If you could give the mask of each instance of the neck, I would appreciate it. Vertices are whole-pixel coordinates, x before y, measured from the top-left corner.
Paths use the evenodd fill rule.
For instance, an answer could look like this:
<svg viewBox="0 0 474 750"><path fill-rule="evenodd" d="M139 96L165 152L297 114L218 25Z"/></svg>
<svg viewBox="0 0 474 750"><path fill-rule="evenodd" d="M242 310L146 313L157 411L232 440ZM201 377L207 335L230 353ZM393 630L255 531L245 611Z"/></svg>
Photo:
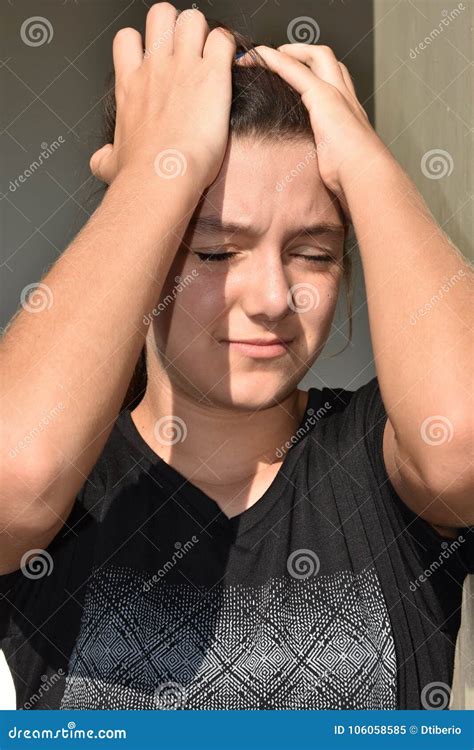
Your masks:
<svg viewBox="0 0 474 750"><path fill-rule="evenodd" d="M212 497L218 495L231 494L239 487L252 480L253 476L273 465L281 466L284 454L278 451L296 431L303 418L307 402L307 393L296 388L282 400L257 411L250 411L200 402L181 390L164 377L149 383L144 397L132 414L134 423L141 435L154 451L165 461Z"/></svg>

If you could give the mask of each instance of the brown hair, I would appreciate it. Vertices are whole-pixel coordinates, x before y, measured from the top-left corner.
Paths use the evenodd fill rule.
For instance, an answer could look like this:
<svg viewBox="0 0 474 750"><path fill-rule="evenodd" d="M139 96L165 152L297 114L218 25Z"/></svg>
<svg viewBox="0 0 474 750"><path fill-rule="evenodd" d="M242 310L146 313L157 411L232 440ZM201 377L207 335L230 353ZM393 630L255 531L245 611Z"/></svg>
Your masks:
<svg viewBox="0 0 474 750"><path fill-rule="evenodd" d="M230 115L230 132L236 137L247 137L263 141L315 140L308 112L298 92L279 76L269 69L259 54L252 49L257 43L236 31L223 22L207 18L209 28L223 27L233 34L236 44L236 53L249 51L254 64L250 66L232 65L232 101ZM127 408L132 410L137 406L144 394L147 382L146 349L144 344L135 368L121 410ZM103 143L113 143L114 137L116 112L114 90L114 72L109 75L107 86L107 93L104 100L103 135ZM349 325L349 334L348 345L352 338L352 261L349 248L347 231L343 257L343 277Z"/></svg>

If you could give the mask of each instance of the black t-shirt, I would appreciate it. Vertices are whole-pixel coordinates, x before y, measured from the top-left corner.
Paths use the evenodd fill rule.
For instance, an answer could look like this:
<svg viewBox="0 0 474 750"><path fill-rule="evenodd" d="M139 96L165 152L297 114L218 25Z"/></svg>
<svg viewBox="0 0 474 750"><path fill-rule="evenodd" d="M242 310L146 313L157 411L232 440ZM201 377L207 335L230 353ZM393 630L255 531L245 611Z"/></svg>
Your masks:
<svg viewBox="0 0 474 750"><path fill-rule="evenodd" d="M415 709L425 707L430 683L451 684L455 637L459 627L462 583L467 572L474 571L473 529L462 529L457 540L444 539L404 505L391 484L383 461L382 440L386 416L376 377L356 391L311 388L304 418L293 440L281 449L284 459L278 473L257 504L229 520L211 499L153 452L135 428L129 410L121 413L64 526L45 551L37 553L23 568L0 578L1 644L14 678L18 709Z"/></svg>

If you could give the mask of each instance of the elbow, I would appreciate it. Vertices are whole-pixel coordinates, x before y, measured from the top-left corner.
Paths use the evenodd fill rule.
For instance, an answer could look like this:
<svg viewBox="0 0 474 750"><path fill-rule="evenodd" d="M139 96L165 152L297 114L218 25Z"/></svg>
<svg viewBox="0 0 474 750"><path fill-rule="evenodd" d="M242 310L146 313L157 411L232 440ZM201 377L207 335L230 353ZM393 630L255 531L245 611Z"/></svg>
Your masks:
<svg viewBox="0 0 474 750"><path fill-rule="evenodd" d="M432 501L423 515L430 523L458 527L474 526L474 463L460 451L454 456L450 458L445 456L440 460L434 460L426 470L420 472L424 483L428 488Z"/></svg>
<svg viewBox="0 0 474 750"><path fill-rule="evenodd" d="M9 449L7 440L0 467L0 481L2 489L0 503L0 528L13 534L37 527L41 522L43 515L41 511L43 507L42 500L53 481L54 471L50 455L46 456L31 445L21 451Z"/></svg>

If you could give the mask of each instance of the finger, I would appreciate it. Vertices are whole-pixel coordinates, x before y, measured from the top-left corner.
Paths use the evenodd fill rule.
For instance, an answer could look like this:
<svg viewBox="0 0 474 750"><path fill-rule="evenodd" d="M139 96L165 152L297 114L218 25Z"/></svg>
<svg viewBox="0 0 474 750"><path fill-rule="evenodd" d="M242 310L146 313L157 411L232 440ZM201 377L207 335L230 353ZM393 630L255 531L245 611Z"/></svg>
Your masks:
<svg viewBox="0 0 474 750"><path fill-rule="evenodd" d="M258 51L261 47L254 47L241 54L235 61L237 64L248 65L261 65L262 61L259 57Z"/></svg>
<svg viewBox="0 0 474 750"><path fill-rule="evenodd" d="M202 59L205 42L209 31L209 27L205 16L200 10L192 8L184 11L179 14L176 21L174 44L174 54L182 58L195 58Z"/></svg>
<svg viewBox="0 0 474 750"><path fill-rule="evenodd" d="M339 66L346 86L351 93L352 93L355 98L357 98L356 91L353 82L352 78L347 68L343 63L339 62Z"/></svg>
<svg viewBox="0 0 474 750"><path fill-rule="evenodd" d="M307 65L316 76L339 89L344 93L345 82L337 60L331 48L323 45L314 45L302 43L282 44L278 50Z"/></svg>
<svg viewBox="0 0 474 750"><path fill-rule="evenodd" d="M216 27L210 31L207 37L203 52L203 57L210 59L214 58L222 62L223 57L226 62L232 63L235 57L236 43L235 39L232 33L221 27Z"/></svg>
<svg viewBox="0 0 474 750"><path fill-rule="evenodd" d="M251 50L262 58L269 68L278 74L303 96L308 90L316 90L327 85L323 81L316 76L305 64L282 51L271 48L264 45L260 45ZM253 64L247 55L242 57L237 60L237 64Z"/></svg>
<svg viewBox="0 0 474 750"><path fill-rule="evenodd" d="M142 39L141 35L137 30L130 27L126 27L118 31L113 40L112 50L113 52L113 60L116 80L123 80L132 72L141 66L143 58L143 54Z"/></svg>
<svg viewBox="0 0 474 750"><path fill-rule="evenodd" d="M346 198L344 194L337 195L344 217L349 225L353 223L352 217L350 212L350 208Z"/></svg>
<svg viewBox="0 0 474 750"><path fill-rule="evenodd" d="M178 12L176 8L170 3L166 2L159 2L151 6L147 14L146 20L145 44L147 57L152 55L159 50L161 55L172 55L174 47L174 33L176 20Z"/></svg>
<svg viewBox="0 0 474 750"><path fill-rule="evenodd" d="M346 86L353 96L357 104L360 111L365 117L368 121L369 119L367 113L357 97L357 95L352 78L347 68L343 63L339 62L341 69L342 74L345 80Z"/></svg>
<svg viewBox="0 0 474 750"><path fill-rule="evenodd" d="M106 183L110 184L113 177L111 167L111 157L113 152L113 148L112 144L106 144L92 155L89 164L92 174L98 179Z"/></svg>

